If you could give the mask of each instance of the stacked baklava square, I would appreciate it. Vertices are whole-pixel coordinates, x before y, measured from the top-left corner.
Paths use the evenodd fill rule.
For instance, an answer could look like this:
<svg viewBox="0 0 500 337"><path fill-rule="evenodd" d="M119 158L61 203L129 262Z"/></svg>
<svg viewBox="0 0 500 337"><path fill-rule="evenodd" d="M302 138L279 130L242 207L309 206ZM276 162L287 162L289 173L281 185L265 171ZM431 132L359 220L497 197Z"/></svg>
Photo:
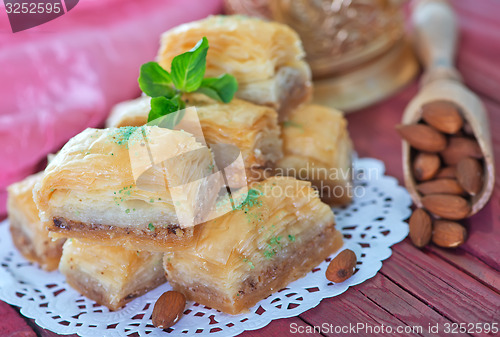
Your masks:
<svg viewBox="0 0 500 337"><path fill-rule="evenodd" d="M165 254L164 263L167 278L174 289L182 293L189 299L231 314L236 314L248 309L267 296L285 287L291 282L304 276L327 257L342 246L342 236L335 228L334 215L329 206L321 202L310 183L289 177L273 177L261 182L252 184L246 200L232 212L203 224L196 243L185 248L173 249Z"/></svg>

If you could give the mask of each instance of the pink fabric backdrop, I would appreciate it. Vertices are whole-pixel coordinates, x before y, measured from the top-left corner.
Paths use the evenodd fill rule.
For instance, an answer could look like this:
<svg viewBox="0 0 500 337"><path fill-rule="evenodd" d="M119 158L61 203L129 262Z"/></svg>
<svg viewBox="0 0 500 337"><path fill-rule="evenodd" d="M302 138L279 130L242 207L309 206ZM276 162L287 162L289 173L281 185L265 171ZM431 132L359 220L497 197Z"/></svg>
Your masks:
<svg viewBox="0 0 500 337"><path fill-rule="evenodd" d="M113 104L139 95L139 89L136 81L140 64L154 59L158 47L159 37L162 32L181 23L199 19L221 10L221 0L80 0L77 6L65 15L40 26L13 34L2 2L0 6L0 145L0 214L5 213L6 186L21 179L35 170L37 165L49 152L56 151L70 138L86 128L101 125Z"/></svg>

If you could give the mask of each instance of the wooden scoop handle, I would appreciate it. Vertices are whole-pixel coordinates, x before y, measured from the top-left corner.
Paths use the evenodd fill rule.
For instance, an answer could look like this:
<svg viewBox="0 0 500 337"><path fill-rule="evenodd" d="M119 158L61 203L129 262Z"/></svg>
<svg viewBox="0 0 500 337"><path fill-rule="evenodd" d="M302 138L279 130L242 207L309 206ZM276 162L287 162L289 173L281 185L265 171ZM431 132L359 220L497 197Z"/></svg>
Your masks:
<svg viewBox="0 0 500 337"><path fill-rule="evenodd" d="M425 68L425 72L422 81L422 86L437 79L449 79L461 81L461 77L454 65L458 34L457 29L457 21L454 13L449 3L444 0L419 0L414 7L412 18L415 32L415 45Z"/></svg>

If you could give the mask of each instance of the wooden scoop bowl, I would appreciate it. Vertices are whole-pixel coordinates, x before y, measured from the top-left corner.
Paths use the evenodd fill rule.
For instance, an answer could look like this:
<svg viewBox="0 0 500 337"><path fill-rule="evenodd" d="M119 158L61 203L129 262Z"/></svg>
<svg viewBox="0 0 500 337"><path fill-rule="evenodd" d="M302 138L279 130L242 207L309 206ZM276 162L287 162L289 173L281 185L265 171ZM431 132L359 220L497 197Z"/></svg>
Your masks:
<svg viewBox="0 0 500 337"><path fill-rule="evenodd" d="M494 163L492 143L488 119L484 106L477 96L464 86L460 75L453 65L457 36L456 18L450 5L445 0L423 0L417 2L414 8L412 19L414 24L416 49L424 66L425 71L422 78L420 91L406 108L402 120L402 124L414 124L420 121L422 116L422 106L427 103L440 100L452 102L461 110L464 121L469 123L475 137L482 151L484 158L484 165L483 186L480 192L471 198L471 212L469 216L475 214L485 206L491 196L494 186ZM406 186L414 202L418 207L422 207L421 196L416 189L416 183L412 170L412 154L408 143L403 140L403 167Z"/></svg>

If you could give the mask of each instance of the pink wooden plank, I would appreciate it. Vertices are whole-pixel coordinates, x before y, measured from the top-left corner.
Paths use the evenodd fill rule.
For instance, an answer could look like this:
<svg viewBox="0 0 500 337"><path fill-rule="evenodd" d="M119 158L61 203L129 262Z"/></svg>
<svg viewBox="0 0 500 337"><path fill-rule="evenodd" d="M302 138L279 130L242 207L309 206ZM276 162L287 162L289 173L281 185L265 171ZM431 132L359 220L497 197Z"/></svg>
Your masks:
<svg viewBox="0 0 500 337"><path fill-rule="evenodd" d="M500 10L500 6L497 0L481 0L477 1L463 0L453 0L448 2L450 2L454 8L459 14L464 16L464 18L460 17L460 20L464 21L468 21L475 18L474 22L478 25L478 21L482 22L486 22L491 25L495 27L500 27L500 22L498 19L498 14Z"/></svg>
<svg viewBox="0 0 500 337"><path fill-rule="evenodd" d="M401 123L402 114L406 106L411 99L417 92L418 87L416 81L397 94L373 106L348 115L347 116L349 132L354 143L354 147L360 157L373 157L383 160L386 168L386 173L395 177L402 183L403 179L401 155L401 139L394 127Z"/></svg>
<svg viewBox="0 0 500 337"><path fill-rule="evenodd" d="M384 263L381 272L400 286L404 288L454 322L491 322L497 320L500 314L500 295L466 274L450 265L435 255L419 250L413 246L406 240L393 248L394 253L390 259L392 263Z"/></svg>
<svg viewBox="0 0 500 337"><path fill-rule="evenodd" d="M423 336L436 336L435 330L430 330L437 325L440 336L464 336L467 334L444 334L444 327L445 323L451 323L451 321L441 315L390 280L381 274L379 274L373 278L373 282L368 282L359 286L357 289L371 300L395 317L404 323L411 330L407 330ZM388 261L385 263L392 263L392 261Z"/></svg>
<svg viewBox="0 0 500 337"><path fill-rule="evenodd" d="M500 67L498 67L498 60L500 56L500 20L498 20L498 14L500 11L500 3L495 0L483 0L479 1L461 0L452 0L452 4L458 16L460 31L459 49L457 54L457 66L465 79L465 83L474 90L499 102L498 93L500 89Z"/></svg>
<svg viewBox="0 0 500 337"><path fill-rule="evenodd" d="M7 303L0 301L0 336L5 337L35 337L37 336L34 331L30 328L21 316L10 306Z"/></svg>
<svg viewBox="0 0 500 337"><path fill-rule="evenodd" d="M492 289L497 292L500 292L500 273L469 253L461 249L452 250L440 248L433 245L429 245L428 250L442 259L451 264Z"/></svg>
<svg viewBox="0 0 500 337"><path fill-rule="evenodd" d="M302 331L308 331L304 329L311 329L310 325L309 325L297 317L292 317L292 318L273 321L268 325L262 329L250 331L246 331L239 335L238 336L242 337L273 336L277 337L282 336L291 336L295 335L306 336L321 336L321 334L316 332L314 333L298 333Z"/></svg>
<svg viewBox="0 0 500 337"><path fill-rule="evenodd" d="M306 322L315 326L320 326L325 323L333 325L334 327L355 326L359 323L369 325L373 327L382 325L394 327L404 325L404 323L389 313L381 307L357 290L363 286L358 286L349 289L345 293L333 298L324 299L318 306L300 315ZM372 336L374 335L362 330L358 331L358 334L347 333L335 334L335 330L331 333L322 333L327 336L336 336L341 335ZM363 284L370 284L375 281L372 279Z"/></svg>

